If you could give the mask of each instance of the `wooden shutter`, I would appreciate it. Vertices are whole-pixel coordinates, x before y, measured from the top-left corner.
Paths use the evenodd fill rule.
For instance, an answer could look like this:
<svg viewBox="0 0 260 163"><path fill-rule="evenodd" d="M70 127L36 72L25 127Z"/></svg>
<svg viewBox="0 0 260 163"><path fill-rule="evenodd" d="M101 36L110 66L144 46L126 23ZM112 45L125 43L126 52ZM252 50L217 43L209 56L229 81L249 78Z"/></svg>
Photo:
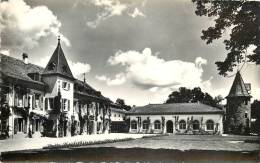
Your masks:
<svg viewBox="0 0 260 163"><path fill-rule="evenodd" d="M34 109L36 104L35 95L36 94L33 94L32 99L32 109Z"/></svg>
<svg viewBox="0 0 260 163"><path fill-rule="evenodd" d="M48 98L45 98L45 105L44 103L45 107L44 105L45 110L48 110Z"/></svg>
<svg viewBox="0 0 260 163"><path fill-rule="evenodd" d="M40 99L40 107L42 111L43 109L43 96L41 94Z"/></svg>
<svg viewBox="0 0 260 163"><path fill-rule="evenodd" d="M18 96L16 92L15 91L14 100L14 106L18 106Z"/></svg>
<svg viewBox="0 0 260 163"><path fill-rule="evenodd" d="M70 111L70 100L68 100L68 111Z"/></svg>

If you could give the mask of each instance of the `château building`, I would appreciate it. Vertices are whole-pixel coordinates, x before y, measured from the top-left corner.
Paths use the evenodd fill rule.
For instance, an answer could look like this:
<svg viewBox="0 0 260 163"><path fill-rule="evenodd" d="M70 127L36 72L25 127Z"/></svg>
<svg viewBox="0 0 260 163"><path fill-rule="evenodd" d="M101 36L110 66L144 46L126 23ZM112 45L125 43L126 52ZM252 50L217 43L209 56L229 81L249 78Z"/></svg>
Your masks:
<svg viewBox="0 0 260 163"><path fill-rule="evenodd" d="M60 39L58 39L58 44L48 63L45 68L29 63L27 54L23 53L23 59L21 60L8 56L0 54L1 63L0 70L1 108L0 125L0 134L9 133L9 136L14 136L18 134L50 136L55 137L72 136L80 134L96 134L109 133L111 129L111 106L114 105L109 98L105 97L99 92L86 83L86 80L82 81L76 79L73 75L66 59L65 55L61 46ZM121 113L120 108L113 109L113 111Z"/></svg>

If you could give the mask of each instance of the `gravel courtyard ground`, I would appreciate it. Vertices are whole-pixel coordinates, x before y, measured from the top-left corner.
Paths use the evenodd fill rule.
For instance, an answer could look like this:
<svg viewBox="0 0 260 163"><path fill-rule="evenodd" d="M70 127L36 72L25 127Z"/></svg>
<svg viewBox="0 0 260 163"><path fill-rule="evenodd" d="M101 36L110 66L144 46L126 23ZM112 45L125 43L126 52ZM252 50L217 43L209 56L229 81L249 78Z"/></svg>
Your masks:
<svg viewBox="0 0 260 163"><path fill-rule="evenodd" d="M164 149L168 149L189 150L194 149L199 150L203 150L226 151L260 151L260 147L259 140L260 142L260 137L254 136L243 136L231 135L227 136L209 135L168 135L170 136L165 136L148 138L133 140L125 142L107 143L109 144L91 145L87 147L104 147L127 148L140 148L159 149L163 148Z"/></svg>
<svg viewBox="0 0 260 163"><path fill-rule="evenodd" d="M80 135L72 137L56 138L45 137L41 137L29 138L24 136L26 135L21 135L17 136L13 139L11 138L3 140L0 140L0 155L2 153L1 152L10 151L23 150L36 149L40 149L49 145L54 145L68 143L75 143L84 141L85 142L93 142L109 140L122 140L131 138L132 139L136 139L141 138L144 136L154 136L155 134L151 135L143 134L128 134L120 133L114 134L116 133L112 133L110 134L87 135Z"/></svg>
<svg viewBox="0 0 260 163"><path fill-rule="evenodd" d="M256 162L260 161L260 155L259 148L260 150L259 137L251 136L221 136L199 135L169 135L167 136L162 136L145 138L113 143L90 145L72 148L52 149L40 149L20 151L6 152L2 152L2 161L69 161L73 162L78 161L108 161L116 162L114 161L145 162L174 162L172 161L181 162ZM126 137L126 135L130 135L134 137L139 138L144 135L134 134L110 134L111 137L117 136ZM41 144L48 144L47 138L43 138ZM74 139L72 138L62 138L63 142L65 139ZM92 137L96 137L100 135L95 135ZM58 139L52 138L54 141ZM37 144L37 141L33 142Z"/></svg>

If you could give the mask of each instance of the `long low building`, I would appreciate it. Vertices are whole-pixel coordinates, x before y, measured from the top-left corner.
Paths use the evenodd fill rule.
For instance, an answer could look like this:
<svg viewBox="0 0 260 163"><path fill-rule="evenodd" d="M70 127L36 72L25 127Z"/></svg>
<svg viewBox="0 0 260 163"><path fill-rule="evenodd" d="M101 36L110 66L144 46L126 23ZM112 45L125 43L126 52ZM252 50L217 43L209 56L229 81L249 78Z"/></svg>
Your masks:
<svg viewBox="0 0 260 163"><path fill-rule="evenodd" d="M224 111L217 108L213 107L200 103L173 103L171 104L151 104L144 106L140 107L136 107L131 110L127 113L128 118L130 118L130 130L129 128L130 133L164 133L187 134L223 134L223 119Z"/></svg>

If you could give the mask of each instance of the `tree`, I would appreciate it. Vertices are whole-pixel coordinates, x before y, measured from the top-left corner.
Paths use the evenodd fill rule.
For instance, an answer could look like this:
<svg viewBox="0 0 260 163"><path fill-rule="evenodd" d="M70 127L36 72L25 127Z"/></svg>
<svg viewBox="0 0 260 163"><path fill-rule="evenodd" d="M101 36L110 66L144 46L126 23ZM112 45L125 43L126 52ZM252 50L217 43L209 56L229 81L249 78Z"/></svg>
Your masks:
<svg viewBox="0 0 260 163"><path fill-rule="evenodd" d="M125 103L124 99L117 98L119 99L116 100L116 104L120 105L122 108L123 109L127 111L129 111L131 108L131 106L125 104Z"/></svg>
<svg viewBox="0 0 260 163"><path fill-rule="evenodd" d="M256 121L252 124L252 128L253 132L258 132L256 133L260 134L260 126L259 128L260 124L260 101L256 100L254 100L254 101L251 105L251 117L252 119L256 119Z"/></svg>
<svg viewBox="0 0 260 163"><path fill-rule="evenodd" d="M9 133L9 128L7 121L10 115L10 108L6 100L6 94L10 91L8 87L3 87L1 88L0 86L0 132L5 133L5 137L9 137L8 131Z"/></svg>
<svg viewBox="0 0 260 163"><path fill-rule="evenodd" d="M171 93L166 101L166 103L193 103L200 102L211 106L218 107L219 107L219 101L221 96L218 96L213 99L213 98L210 94L202 92L200 87L196 87L191 90L184 87L180 87L179 90L180 91L175 91ZM218 99L218 100L215 99L218 97Z"/></svg>
<svg viewBox="0 0 260 163"><path fill-rule="evenodd" d="M206 41L207 45L211 43L215 40L221 38L227 31L231 30L230 38L224 40L225 47L228 52L226 57L224 61L220 61L216 62L220 75L226 76L228 72L232 72L234 67L240 63L245 61L252 62L256 64L260 64L260 30L259 26L260 22L260 2L246 0L236 1L220 1L198 0L191 0L196 5L196 9L195 14L199 16L203 16L214 17L215 25L210 27L206 30L202 30L202 34L201 39ZM250 45L254 45L257 47L251 55L247 55L247 50Z"/></svg>
<svg viewBox="0 0 260 163"><path fill-rule="evenodd" d="M216 104L220 105L221 101L225 100L224 99L221 95L219 95L215 97L214 100Z"/></svg>
<svg viewBox="0 0 260 163"><path fill-rule="evenodd" d="M117 104L121 105L125 105L125 103L124 99L122 99L118 98L116 101Z"/></svg>

